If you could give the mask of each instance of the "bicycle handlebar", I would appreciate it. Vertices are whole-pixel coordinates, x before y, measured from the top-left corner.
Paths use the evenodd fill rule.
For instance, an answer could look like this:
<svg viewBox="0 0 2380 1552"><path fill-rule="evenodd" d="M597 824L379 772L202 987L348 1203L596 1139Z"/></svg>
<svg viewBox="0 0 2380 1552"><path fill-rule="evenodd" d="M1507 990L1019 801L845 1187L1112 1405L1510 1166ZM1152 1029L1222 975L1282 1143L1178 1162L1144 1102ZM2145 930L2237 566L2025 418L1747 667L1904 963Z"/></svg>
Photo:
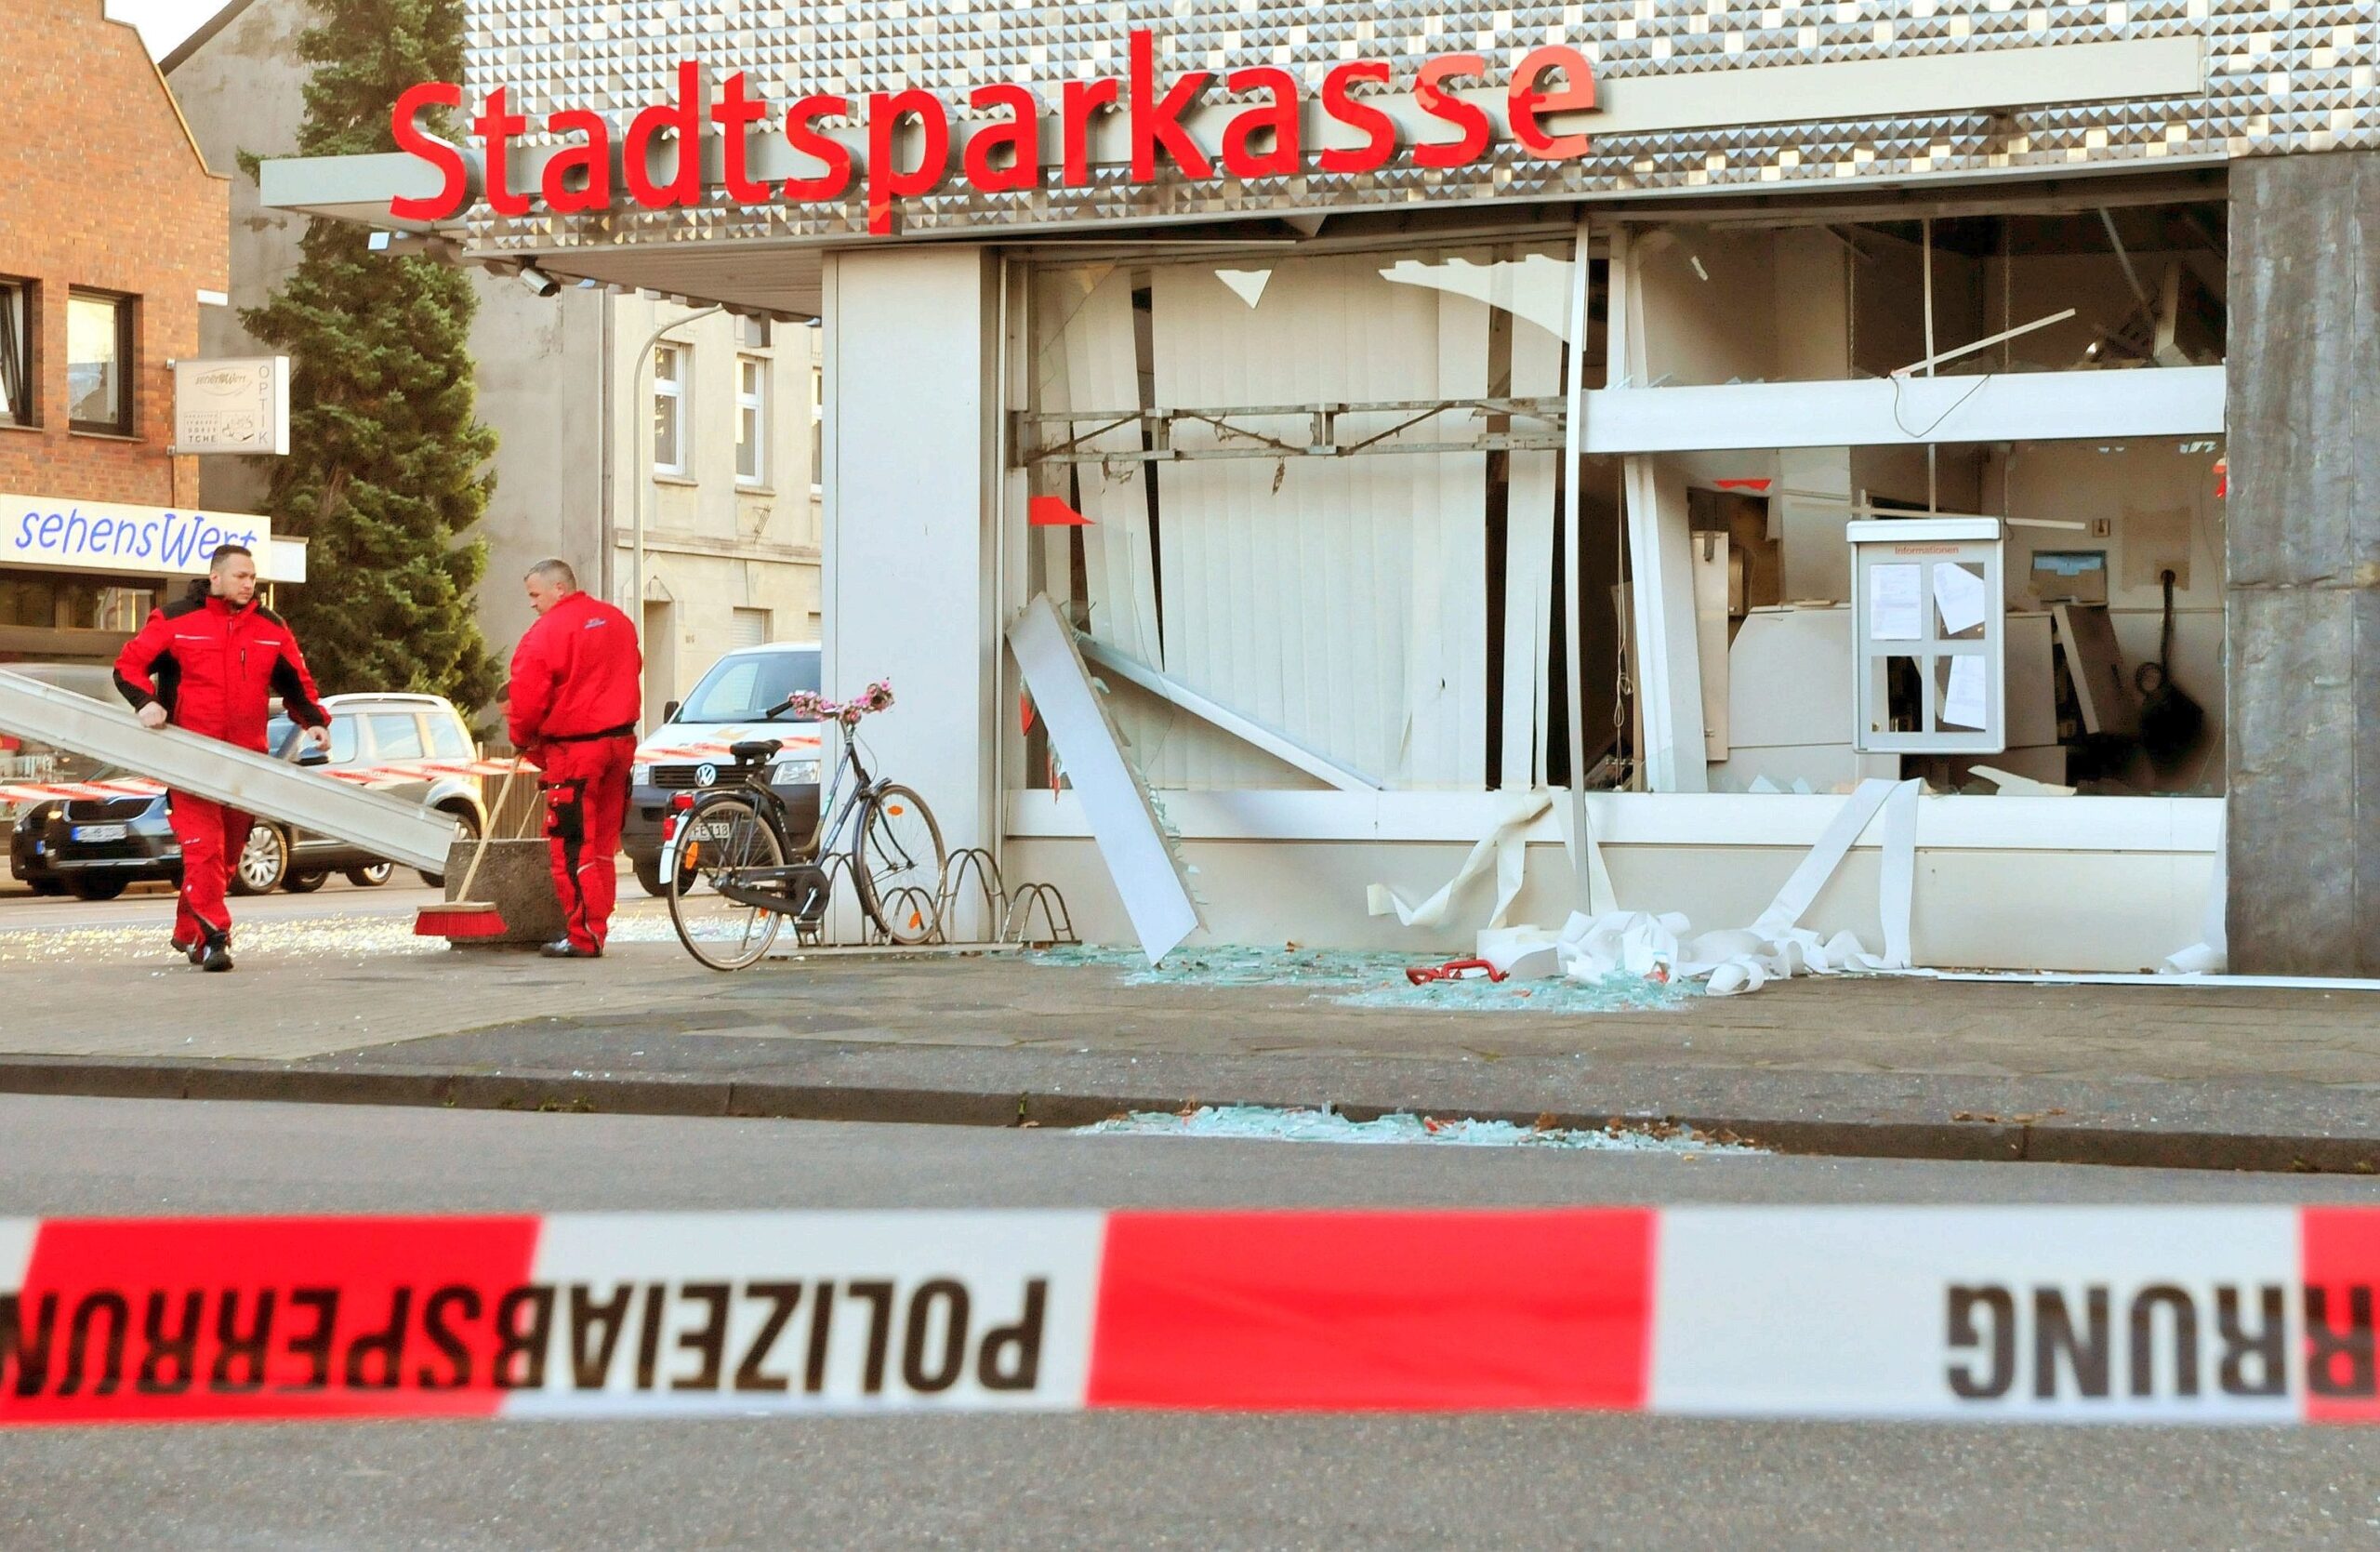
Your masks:
<svg viewBox="0 0 2380 1552"><path fill-rule="evenodd" d="M894 702L890 680L872 682L861 695L844 702L830 701L816 692L800 690L764 714L770 719L790 710L809 721L840 723L848 727L855 726L865 716L889 709Z"/></svg>

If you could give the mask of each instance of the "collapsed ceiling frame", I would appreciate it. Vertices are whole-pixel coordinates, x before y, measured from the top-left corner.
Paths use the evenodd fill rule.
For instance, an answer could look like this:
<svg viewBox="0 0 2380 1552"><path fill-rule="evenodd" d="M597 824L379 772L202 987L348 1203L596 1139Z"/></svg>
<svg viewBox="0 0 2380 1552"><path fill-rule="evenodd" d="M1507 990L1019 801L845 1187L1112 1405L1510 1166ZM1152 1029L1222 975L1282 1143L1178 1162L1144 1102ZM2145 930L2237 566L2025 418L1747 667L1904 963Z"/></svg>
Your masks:
<svg viewBox="0 0 2380 1552"><path fill-rule="evenodd" d="M1016 467L1317 457L1345 458L1364 454L1450 454L1563 450L1567 418L1565 399L1560 395L1192 408L1013 412ZM1466 412L1478 419L1478 434L1463 440L1408 441L1402 433L1438 416ZM1306 417L1310 426L1303 445L1231 421L1241 418ZM1394 427L1342 441L1340 421L1355 416L1401 416ZM1173 436L1177 422L1208 426L1226 439L1212 445L1178 446ZM1127 427L1140 428L1142 447L1101 448L1085 444ZM1046 444L1036 432L1055 428L1066 440ZM1510 427L1514 418L1537 422L1524 430ZM1074 427L1088 423L1091 429L1076 433Z"/></svg>

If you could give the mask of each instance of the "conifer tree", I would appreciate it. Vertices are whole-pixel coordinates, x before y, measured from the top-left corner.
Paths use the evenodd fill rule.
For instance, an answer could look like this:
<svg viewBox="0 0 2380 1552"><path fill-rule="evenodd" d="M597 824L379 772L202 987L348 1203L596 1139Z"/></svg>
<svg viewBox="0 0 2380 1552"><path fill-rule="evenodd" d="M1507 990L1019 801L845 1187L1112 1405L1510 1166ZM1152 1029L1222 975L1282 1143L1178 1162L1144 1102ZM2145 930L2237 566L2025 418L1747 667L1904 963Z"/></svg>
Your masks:
<svg viewBox="0 0 2380 1552"><path fill-rule="evenodd" d="M429 259L372 253L363 228L318 218L301 240L302 262L266 305L242 314L249 332L292 357L292 454L273 460L268 506L276 531L310 539L309 579L284 604L325 692L401 691L446 695L469 715L495 696L498 677L473 615L473 595L486 567L485 541L470 535L494 490L495 433L476 420L474 366L467 345L476 302L466 272ZM313 65L298 150L309 156L392 152L392 104L415 82L461 79L464 0L310 0L318 20L299 39L300 55Z"/></svg>

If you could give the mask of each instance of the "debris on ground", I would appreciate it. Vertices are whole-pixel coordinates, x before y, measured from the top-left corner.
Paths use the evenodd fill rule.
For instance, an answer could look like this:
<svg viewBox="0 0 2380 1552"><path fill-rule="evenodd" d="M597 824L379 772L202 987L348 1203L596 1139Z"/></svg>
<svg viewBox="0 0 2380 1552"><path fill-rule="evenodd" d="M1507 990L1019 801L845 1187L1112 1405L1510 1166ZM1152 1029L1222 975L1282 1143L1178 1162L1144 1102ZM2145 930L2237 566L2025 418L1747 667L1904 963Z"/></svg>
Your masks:
<svg viewBox="0 0 2380 1552"><path fill-rule="evenodd" d="M1699 995L1697 988L1624 974L1595 980L1548 979L1498 982L1461 975L1412 984L1408 975L1418 961L1409 953L1236 946L1177 948L1156 967L1135 951L1087 947L1056 948L1030 955L1031 963L1060 968L1100 968L1117 972L1125 985L1183 988L1308 988L1318 993L1338 991L1331 1001L1345 1006L1426 1011L1501 1011L1569 1015L1672 1010Z"/></svg>
<svg viewBox="0 0 2380 1552"><path fill-rule="evenodd" d="M1757 1155L1765 1151L1731 1139L1712 1136L1672 1122L1626 1122L1615 1120L1600 1129L1560 1128L1546 1115L1527 1127L1508 1121L1447 1120L1401 1112L1357 1122L1333 1110L1256 1106L1200 1106L1179 1112L1132 1112L1077 1129L1078 1134L1189 1137L1355 1144L1404 1144L1672 1153L1685 1155Z"/></svg>

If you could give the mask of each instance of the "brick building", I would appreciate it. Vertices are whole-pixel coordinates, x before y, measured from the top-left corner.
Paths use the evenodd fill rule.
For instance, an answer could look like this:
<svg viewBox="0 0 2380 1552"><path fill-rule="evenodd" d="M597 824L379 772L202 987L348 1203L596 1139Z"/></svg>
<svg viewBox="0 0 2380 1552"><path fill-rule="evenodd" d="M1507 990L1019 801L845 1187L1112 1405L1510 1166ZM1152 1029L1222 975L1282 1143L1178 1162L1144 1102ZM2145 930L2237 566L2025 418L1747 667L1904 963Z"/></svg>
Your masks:
<svg viewBox="0 0 2380 1552"><path fill-rule="evenodd" d="M205 531L210 518L180 506L199 499L197 459L172 457L172 361L197 356L202 306L222 304L228 285L228 179L207 166L135 29L102 18L102 0L11 0L1 43L13 89L0 98L0 158L9 195L0 228L0 661L108 658L175 574L198 571L175 536Z"/></svg>

